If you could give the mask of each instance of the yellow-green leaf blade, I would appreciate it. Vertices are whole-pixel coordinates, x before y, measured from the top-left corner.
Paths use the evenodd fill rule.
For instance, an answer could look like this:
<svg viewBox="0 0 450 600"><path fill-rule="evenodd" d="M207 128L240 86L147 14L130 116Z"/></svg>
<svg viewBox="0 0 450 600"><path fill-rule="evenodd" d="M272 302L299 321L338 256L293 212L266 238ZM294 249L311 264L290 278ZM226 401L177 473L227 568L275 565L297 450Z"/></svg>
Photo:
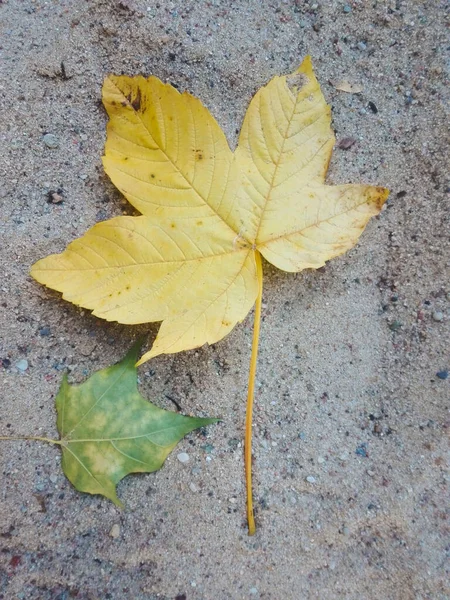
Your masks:
<svg viewBox="0 0 450 600"><path fill-rule="evenodd" d="M215 283L214 293L206 295L196 286L187 292L193 296L192 309L184 311L177 311L171 316L165 319L162 323L156 339L150 351L141 358L138 365L158 355L177 352L198 347L206 343L213 344L227 335L235 325L244 319L254 304L257 293L257 287L255 254L253 250L248 250L243 263L233 263L237 255L232 255L233 262L229 256L223 263L223 267L217 267L217 272L220 276Z"/></svg>
<svg viewBox="0 0 450 600"><path fill-rule="evenodd" d="M245 237L258 243L265 239L266 224L271 221L276 210L283 207L285 196L312 181L322 181L328 165L334 141L334 136L330 126L330 109L325 100L313 72L310 60L308 56L297 71L289 76L275 77L256 93L249 106L243 124L236 153L236 159L240 167L242 184L239 202L245 221Z"/></svg>
<svg viewBox="0 0 450 600"><path fill-rule="evenodd" d="M267 225L265 232L268 241L259 244L258 249L268 261L284 271L297 272L307 268L319 268L332 258L344 253L355 245L371 217L378 214L388 195L388 191L383 188L361 185L324 186L308 187L303 190L302 204L295 209L293 205L299 205L296 198L287 198L285 207L277 213L277 218Z"/></svg>
<svg viewBox="0 0 450 600"><path fill-rule="evenodd" d="M152 472L161 468L167 456L184 435L195 429L217 421L213 419L188 417L160 409L143 398L137 390L135 362L141 344L137 344L120 363L97 372L81 385L70 386L65 378L56 399L58 418L57 424L61 437L63 455L62 466L65 474L75 487L80 491L92 494L100 494L121 505L116 493L116 485L126 475L137 472Z"/></svg>
<svg viewBox="0 0 450 600"><path fill-rule="evenodd" d="M37 262L30 272L36 280L63 293L64 298L80 306L93 310L94 315L108 320L131 324L168 320L157 340L157 354L192 348L221 339L239 322L244 318L253 305L257 292L253 251L234 235L217 215L204 218L159 218L157 222L150 217L120 217L95 225L81 238L72 242L62 254L50 256Z"/></svg>
<svg viewBox="0 0 450 600"><path fill-rule="evenodd" d="M103 160L105 170L113 182L129 201L143 214L185 214L202 217L218 214L222 218L230 212L226 192L232 157L226 138L216 121L198 99L185 92L181 94L169 84L165 84L155 77L146 78L111 75L105 79L103 90L103 101L110 118L107 129L107 138Z"/></svg>
<svg viewBox="0 0 450 600"><path fill-rule="evenodd" d="M241 211L247 215L249 226L245 231L245 238L254 240L257 249L278 268L290 271L299 271L305 268L318 268L328 260L346 251L355 244L371 216L378 214L389 193L385 189L362 185L327 186L324 182L334 142L330 112L313 72L310 60L308 56L296 72L286 77L276 77L266 86L257 92L248 109L236 153L241 173Z"/></svg>

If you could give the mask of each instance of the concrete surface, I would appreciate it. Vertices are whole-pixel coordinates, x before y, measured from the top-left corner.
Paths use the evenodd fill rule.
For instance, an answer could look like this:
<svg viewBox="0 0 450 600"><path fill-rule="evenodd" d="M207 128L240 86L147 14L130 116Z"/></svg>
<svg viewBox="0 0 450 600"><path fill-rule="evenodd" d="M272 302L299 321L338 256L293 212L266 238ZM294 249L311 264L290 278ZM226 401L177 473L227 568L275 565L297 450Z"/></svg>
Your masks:
<svg viewBox="0 0 450 600"><path fill-rule="evenodd" d="M156 327L127 327L100 321L32 281L27 273L32 262L63 247L97 221L132 211L105 176L101 163L106 117L100 102L102 80L107 73L153 74L197 95L218 119L233 146L252 93L276 74L291 72L309 53L331 109L338 141L350 136L357 141L347 150L335 149L328 182L368 182L392 189L386 209L369 224L357 248L318 271L287 275L265 264L264 306L254 429L255 480L258 532L252 539L246 535L242 446L246 383L251 340L252 316L216 346L153 360L139 369L142 393L164 408L175 409L166 395L176 398L186 413L223 417L223 423L186 437L159 473L127 477L118 487L127 510L121 512L105 499L76 493L61 472L58 448L35 442L1 442L0 595L2 599L48 600L143 599L211 600L246 599L443 600L448 597L448 431L450 294L448 147L448 3L439 0L319 2L268 0L79 1L5 0L0 3L0 180L0 435L56 435L54 398L66 367L73 382L121 358L139 332L156 333ZM358 96L338 91L329 83L345 78L364 87ZM190 461L182 465L176 452L188 452ZM47 201L54 191L63 197L59 204Z"/></svg>

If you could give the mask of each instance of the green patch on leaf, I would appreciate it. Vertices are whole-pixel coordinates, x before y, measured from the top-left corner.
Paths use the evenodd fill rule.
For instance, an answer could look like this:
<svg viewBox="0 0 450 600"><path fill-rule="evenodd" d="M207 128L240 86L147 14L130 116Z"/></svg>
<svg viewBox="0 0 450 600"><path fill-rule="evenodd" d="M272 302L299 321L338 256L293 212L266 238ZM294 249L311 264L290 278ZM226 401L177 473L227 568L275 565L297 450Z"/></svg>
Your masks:
<svg viewBox="0 0 450 600"><path fill-rule="evenodd" d="M57 425L61 437L62 457L62 467L65 474L77 490L92 494L100 494L110 499L118 506L122 506L116 492L117 483L130 473L156 471L162 466L167 456L185 435L195 429L216 422L217 419L188 417L158 408L143 398L137 388L136 362L141 344L137 342L121 362L94 373L85 383L70 386L65 375L56 399Z"/></svg>

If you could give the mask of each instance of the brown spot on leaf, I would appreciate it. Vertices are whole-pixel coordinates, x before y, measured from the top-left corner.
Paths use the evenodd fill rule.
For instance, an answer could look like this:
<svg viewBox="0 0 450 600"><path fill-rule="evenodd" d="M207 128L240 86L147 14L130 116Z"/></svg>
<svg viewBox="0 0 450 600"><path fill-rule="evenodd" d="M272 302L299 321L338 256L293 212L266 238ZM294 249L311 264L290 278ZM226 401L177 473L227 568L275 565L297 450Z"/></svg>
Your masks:
<svg viewBox="0 0 450 600"><path fill-rule="evenodd" d="M375 187L376 193L374 200L375 198L376 207L380 210L386 201L389 195L389 190L385 188L381 187Z"/></svg>
<svg viewBox="0 0 450 600"><path fill-rule="evenodd" d="M173 229L177 228L176 227L175 223L171 223L170 227Z"/></svg>
<svg viewBox="0 0 450 600"><path fill-rule="evenodd" d="M141 106L141 91L139 87L137 90L137 93L135 98L131 104L135 111L139 111Z"/></svg>
<svg viewBox="0 0 450 600"><path fill-rule="evenodd" d="M203 221L199 220L198 222L197 220L197 225L200 226L204 225L203 224Z"/></svg>

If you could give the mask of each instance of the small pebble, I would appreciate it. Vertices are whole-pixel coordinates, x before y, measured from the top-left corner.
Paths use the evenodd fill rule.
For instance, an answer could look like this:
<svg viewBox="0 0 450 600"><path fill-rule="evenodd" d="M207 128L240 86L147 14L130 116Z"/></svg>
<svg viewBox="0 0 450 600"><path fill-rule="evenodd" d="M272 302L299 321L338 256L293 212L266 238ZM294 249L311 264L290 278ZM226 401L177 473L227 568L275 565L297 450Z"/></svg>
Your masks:
<svg viewBox="0 0 450 600"><path fill-rule="evenodd" d="M46 326L39 328L39 335L45 337L50 335L50 327Z"/></svg>
<svg viewBox="0 0 450 600"><path fill-rule="evenodd" d="M449 374L448 370L443 370L438 372L437 371L436 375L439 379L444 380L446 380L447 379Z"/></svg>
<svg viewBox="0 0 450 600"><path fill-rule="evenodd" d="M114 524L111 529L109 533L110 537L117 539L120 535L120 527L118 524Z"/></svg>
<svg viewBox="0 0 450 600"><path fill-rule="evenodd" d="M439 322L443 321L444 317L443 313L440 311L434 311L432 315L434 321Z"/></svg>
<svg viewBox="0 0 450 600"><path fill-rule="evenodd" d="M351 6L349 5L344 5L343 10L343 12L347 14L351 12L352 10Z"/></svg>
<svg viewBox="0 0 450 600"><path fill-rule="evenodd" d="M358 42L357 46L360 51L365 51L367 49L367 45L363 42Z"/></svg>
<svg viewBox="0 0 450 600"><path fill-rule="evenodd" d="M52 483L56 483L58 479L58 476L54 474L51 474L49 477L49 478Z"/></svg>
<svg viewBox="0 0 450 600"><path fill-rule="evenodd" d="M64 199L62 195L57 192L51 191L48 195L48 201L53 204L58 204L62 203Z"/></svg>
<svg viewBox="0 0 450 600"><path fill-rule="evenodd" d="M396 320L390 324L389 327L391 330L391 331L395 332L399 330L402 326L402 324L400 321Z"/></svg>
<svg viewBox="0 0 450 600"><path fill-rule="evenodd" d="M194 484L196 483L191 482L189 485L190 490L194 493L198 492L198 487Z"/></svg>
<svg viewBox="0 0 450 600"><path fill-rule="evenodd" d="M190 459L188 454L184 452L177 454L177 459L183 464L188 462L189 460Z"/></svg>
<svg viewBox="0 0 450 600"><path fill-rule="evenodd" d="M205 452L209 454L213 452L214 448L215 447L211 444L207 444L201 447Z"/></svg>
<svg viewBox="0 0 450 600"><path fill-rule="evenodd" d="M59 147L59 141L57 137L54 135L49 133L45 135L44 134L43 140L44 144L49 148L51 149L55 149Z"/></svg>
<svg viewBox="0 0 450 600"><path fill-rule="evenodd" d="M252 595L257 595L258 593L258 591L256 587L252 587L251 589L250 587L249 594Z"/></svg>
<svg viewBox="0 0 450 600"><path fill-rule="evenodd" d="M316 478L313 476L307 476L306 479L307 482L313 484L316 482Z"/></svg>
<svg viewBox="0 0 450 600"><path fill-rule="evenodd" d="M15 366L19 371L24 372L28 369L29 364L27 360L26 359L22 359L18 361Z"/></svg>
<svg viewBox="0 0 450 600"><path fill-rule="evenodd" d="M337 145L339 149L347 150L351 148L356 142L355 138L350 137L346 137L342 139L341 139Z"/></svg>
<svg viewBox="0 0 450 600"><path fill-rule="evenodd" d="M320 456L319 456L317 460L319 464L321 464L325 463L325 458L324 458Z"/></svg>
<svg viewBox="0 0 450 600"><path fill-rule="evenodd" d="M363 443L356 448L355 453L360 456L367 458L368 457L367 446L365 443Z"/></svg>

